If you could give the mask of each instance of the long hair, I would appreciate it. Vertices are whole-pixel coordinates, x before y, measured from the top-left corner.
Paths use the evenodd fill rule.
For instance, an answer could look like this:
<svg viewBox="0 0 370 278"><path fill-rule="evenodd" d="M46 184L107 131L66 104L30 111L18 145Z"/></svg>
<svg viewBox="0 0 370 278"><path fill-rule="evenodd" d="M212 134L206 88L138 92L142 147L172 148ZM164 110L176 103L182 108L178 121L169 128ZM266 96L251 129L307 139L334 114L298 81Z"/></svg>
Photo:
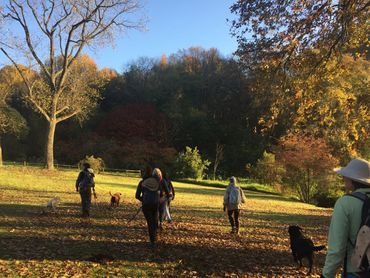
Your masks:
<svg viewBox="0 0 370 278"><path fill-rule="evenodd" d="M157 177L161 182L162 178L162 173L160 169L158 168L154 168L152 175L155 177Z"/></svg>

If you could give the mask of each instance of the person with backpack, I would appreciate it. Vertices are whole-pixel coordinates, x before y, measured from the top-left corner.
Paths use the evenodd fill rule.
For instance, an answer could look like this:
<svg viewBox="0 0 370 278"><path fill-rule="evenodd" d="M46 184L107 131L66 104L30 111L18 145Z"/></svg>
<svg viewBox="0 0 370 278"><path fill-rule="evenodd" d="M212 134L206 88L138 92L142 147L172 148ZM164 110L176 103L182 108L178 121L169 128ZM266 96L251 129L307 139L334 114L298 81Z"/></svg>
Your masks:
<svg viewBox="0 0 370 278"><path fill-rule="evenodd" d="M139 183L136 193L135 198L142 202L142 210L146 220L147 221L149 238L152 246L154 246L157 240L157 235L159 212L160 196L164 193L169 199L171 196L167 185L163 180L161 171L157 168L155 168L152 173L152 176L146 179Z"/></svg>
<svg viewBox="0 0 370 278"><path fill-rule="evenodd" d="M80 172L76 181L76 191L80 193L81 199L82 213L82 217L90 217L91 198L92 192L90 191L93 191L94 197L96 197L95 188L94 190L95 185L94 178L95 176L92 168L91 167L89 163L83 163L83 170Z"/></svg>
<svg viewBox="0 0 370 278"><path fill-rule="evenodd" d="M229 186L226 189L224 196L224 204L223 202L224 207L223 208L225 212L227 208L227 212L230 224L232 229L231 233L239 234L239 219L241 207L242 203L245 203L245 199L246 199L243 191L241 187L237 186L235 177L231 177Z"/></svg>
<svg viewBox="0 0 370 278"><path fill-rule="evenodd" d="M369 263L370 257L365 254L370 255L370 203L369 199L370 195L370 163L363 159L357 158L352 160L343 168L334 169L335 172L343 177L345 189L347 194L338 199L335 204L329 230L328 241L328 249L324 266L321 277L327 278L331 278L335 277L338 270L343 263L343 270L342 277L346 278L363 277L370 277L370 272Z"/></svg>

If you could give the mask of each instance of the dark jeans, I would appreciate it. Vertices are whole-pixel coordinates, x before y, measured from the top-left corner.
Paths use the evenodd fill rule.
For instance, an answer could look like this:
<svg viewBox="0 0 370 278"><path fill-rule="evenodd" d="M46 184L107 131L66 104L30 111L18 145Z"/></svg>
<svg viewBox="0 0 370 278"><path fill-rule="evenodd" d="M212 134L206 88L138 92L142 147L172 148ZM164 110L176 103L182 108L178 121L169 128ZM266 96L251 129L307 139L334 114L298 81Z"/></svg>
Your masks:
<svg viewBox="0 0 370 278"><path fill-rule="evenodd" d="M164 218L165 202L161 203L159 205L159 222L162 223L164 219L162 218Z"/></svg>
<svg viewBox="0 0 370 278"><path fill-rule="evenodd" d="M238 209L234 209L236 210L228 210L228 215L229 221L233 229L234 228L239 229L239 220L240 210Z"/></svg>
<svg viewBox="0 0 370 278"><path fill-rule="evenodd" d="M81 202L82 208L82 216L88 216L90 215L91 199L91 188L87 188L85 189L80 189Z"/></svg>
<svg viewBox="0 0 370 278"><path fill-rule="evenodd" d="M143 213L146 219L148 227L148 231L151 244L152 243L156 242L157 237L158 219L158 209L159 211L158 205L143 205L142 208Z"/></svg>

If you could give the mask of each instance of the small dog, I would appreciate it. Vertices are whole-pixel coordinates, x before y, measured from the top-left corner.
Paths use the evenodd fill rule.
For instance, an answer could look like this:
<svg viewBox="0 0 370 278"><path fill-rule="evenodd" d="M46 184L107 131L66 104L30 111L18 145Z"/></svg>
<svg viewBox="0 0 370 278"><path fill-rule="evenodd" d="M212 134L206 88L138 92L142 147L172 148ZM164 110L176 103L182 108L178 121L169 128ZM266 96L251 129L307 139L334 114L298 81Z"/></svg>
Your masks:
<svg viewBox="0 0 370 278"><path fill-rule="evenodd" d="M60 201L60 199L59 197L55 197L51 199L50 199L47 204L46 207L42 208L41 215L46 215L51 212L56 212L56 209Z"/></svg>
<svg viewBox="0 0 370 278"><path fill-rule="evenodd" d="M55 198L50 199L47 204L47 209L54 211L55 211L56 208L60 201L60 198L59 197L55 197Z"/></svg>
<svg viewBox="0 0 370 278"><path fill-rule="evenodd" d="M312 240L306 237L302 234L302 228L298 226L289 226L288 230L290 237L290 245L292 252L293 257L295 262L298 263L301 268L302 264L302 260L303 258L307 258L309 262L309 271L307 275L311 274L313 263L313 257L314 251L319 251L325 248L326 247L322 245L320 246L314 246Z"/></svg>
<svg viewBox="0 0 370 278"><path fill-rule="evenodd" d="M115 207L114 206L118 207L119 205L120 199L122 194L118 192L112 195L110 191L109 193L111 197L111 207Z"/></svg>

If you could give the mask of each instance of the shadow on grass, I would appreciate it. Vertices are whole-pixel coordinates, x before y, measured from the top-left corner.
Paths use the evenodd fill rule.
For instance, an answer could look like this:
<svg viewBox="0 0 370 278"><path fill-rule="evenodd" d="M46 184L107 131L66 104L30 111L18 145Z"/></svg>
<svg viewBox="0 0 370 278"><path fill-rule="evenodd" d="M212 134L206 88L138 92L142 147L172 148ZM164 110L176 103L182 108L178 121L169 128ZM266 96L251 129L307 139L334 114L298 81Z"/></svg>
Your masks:
<svg viewBox="0 0 370 278"><path fill-rule="evenodd" d="M237 270L244 275L250 273L249 277L253 277L253 273L264 273L268 278L271 273L284 273L286 266L292 264L289 248L271 248L274 243L268 230L264 236L262 229L258 239L250 238L247 232L240 238L232 237L224 233L215 233L213 229L206 229L202 226L195 230L187 226L187 223L196 224L186 220L188 216L205 220L202 224L207 224L207 219L225 217L225 221L219 221L220 226L228 226L226 215L221 211L205 207L190 211L184 207L176 209L174 216L178 213L181 223L177 229L168 228L164 233L164 237L157 248L153 249L145 242L147 238L145 222L140 212L140 220L126 226L126 221L138 208L134 204L118 210L96 210L90 222L85 222L76 215L80 207L78 203L67 203L62 206L59 213L50 217L40 217L32 213L36 206L8 204L0 206L0 211L6 216L15 216L11 221L0 218L0 228L5 226L5 230L15 227L15 233L5 232L0 237L0 260L58 260L65 261L70 260L84 262L94 255L103 254L112 256L115 261L124 261L136 263L156 263L160 264L170 262L176 265L175 272L180 275L185 271L197 271L197 275L201 277L214 273L233 272ZM261 213L244 214L242 222L245 222L245 228L254 228L258 230L258 225L248 226L248 218L254 218L258 220L285 222L293 221L291 214L265 212ZM166 235L181 238L195 238L191 243L176 242L166 243ZM202 244L202 238L212 239L213 244ZM125 221L111 222L102 220L110 220L115 217ZM308 220L307 216L299 216L300 221ZM229 247L227 241L237 243ZM261 228L266 228L266 224L261 222ZM287 238L285 229L282 236ZM227 244L220 245L221 239Z"/></svg>
<svg viewBox="0 0 370 278"><path fill-rule="evenodd" d="M262 220L270 222L277 222L289 225L298 224L303 224L307 223L308 225L311 221L314 222L329 223L330 217L331 216L321 215L307 215L295 214L291 214L276 212L257 212L259 213L254 212L249 214L245 213L247 219L248 218L258 220Z"/></svg>
<svg viewBox="0 0 370 278"><path fill-rule="evenodd" d="M51 198L55 196L50 194L74 194L76 193L72 190L61 191L51 190L45 190L29 189L25 188L9 187L0 187L0 190L6 190L19 192L19 194L27 192L28 193L33 193L40 194L38 193L46 194L48 194L43 196L37 195L39 197L47 197ZM74 188L72 187L71 187L72 189Z"/></svg>
<svg viewBox="0 0 370 278"><path fill-rule="evenodd" d="M0 253L0 259L5 260L60 260L87 261L92 256L98 254L103 254L111 256L115 260L120 260L132 262L150 262L159 263L174 262L178 271L188 270L197 271L200 276L216 272L233 272L237 269L243 273L254 272L255 267L259 267L259 271L265 269L266 273L270 272L271 267L276 268L283 267L290 263L290 255L288 250L274 250L263 248L262 249L248 244L240 248L232 248L225 246L207 246L180 244L170 244L161 242L159 246L155 248L151 248L146 242L121 242L82 240L74 240L59 238L54 238L51 240L46 238L32 236L34 237L14 237L0 238L0 243L4 248Z"/></svg>

